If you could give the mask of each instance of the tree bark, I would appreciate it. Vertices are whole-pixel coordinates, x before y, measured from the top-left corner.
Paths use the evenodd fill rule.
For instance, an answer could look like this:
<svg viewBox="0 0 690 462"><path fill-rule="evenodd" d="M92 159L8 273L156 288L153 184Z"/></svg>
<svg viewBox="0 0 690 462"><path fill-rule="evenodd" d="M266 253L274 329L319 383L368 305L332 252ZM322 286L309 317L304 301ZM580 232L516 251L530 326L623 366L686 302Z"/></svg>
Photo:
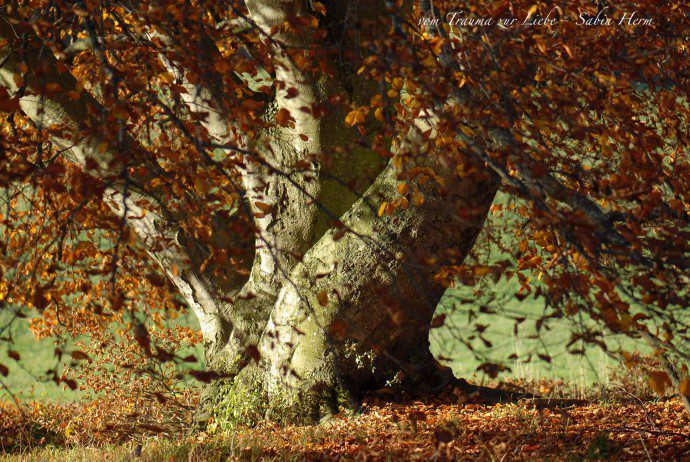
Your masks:
<svg viewBox="0 0 690 462"><path fill-rule="evenodd" d="M421 188L426 198L421 206L396 211L392 216L377 217L375 205L391 200L396 196L397 174L394 159L361 199L341 218L348 232L341 236L339 230L331 230L306 254L304 260L293 270L291 280L281 291L262 340L263 366L269 370L265 385L272 416L293 421L314 421L358 400L362 391L389 385L408 390L431 391L443 388L452 378L450 371L438 365L429 351L429 330L434 312L445 288L433 278L440 266L461 263L470 250L483 224L499 183L495 175L463 177L457 174L453 165L434 165L445 182L444 186L430 182ZM423 133L434 132L427 119L419 119L402 144L400 151L420 152L426 145Z"/></svg>

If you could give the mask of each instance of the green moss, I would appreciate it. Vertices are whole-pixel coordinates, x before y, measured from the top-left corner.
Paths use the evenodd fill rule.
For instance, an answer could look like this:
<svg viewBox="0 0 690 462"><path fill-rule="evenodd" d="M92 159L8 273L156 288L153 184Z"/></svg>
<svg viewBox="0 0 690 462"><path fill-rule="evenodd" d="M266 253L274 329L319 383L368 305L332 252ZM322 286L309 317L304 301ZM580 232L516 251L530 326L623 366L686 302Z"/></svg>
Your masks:
<svg viewBox="0 0 690 462"><path fill-rule="evenodd" d="M272 396L270 400L270 405L266 416L271 420L281 424L292 424L311 425L328 421L335 415L343 410L350 411L354 409L356 403L351 394L346 388L336 384L320 383L312 385L308 388L299 390L287 389L281 394Z"/></svg>
<svg viewBox="0 0 690 462"><path fill-rule="evenodd" d="M233 429L239 425L256 426L264 417L264 411L267 401L262 387L250 380L242 380L236 377L235 379L214 384L210 406L210 420L208 426L208 432L219 431L224 432Z"/></svg>

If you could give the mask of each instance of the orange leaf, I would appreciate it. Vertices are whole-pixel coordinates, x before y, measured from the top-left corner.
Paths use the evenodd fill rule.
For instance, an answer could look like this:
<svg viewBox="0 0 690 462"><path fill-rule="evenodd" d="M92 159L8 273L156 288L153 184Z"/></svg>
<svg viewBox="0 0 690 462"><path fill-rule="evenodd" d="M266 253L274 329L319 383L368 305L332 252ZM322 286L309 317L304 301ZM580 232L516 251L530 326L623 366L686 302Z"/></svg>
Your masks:
<svg viewBox="0 0 690 462"><path fill-rule="evenodd" d="M276 115L276 120L279 125L284 127L288 127L294 124L295 120L291 115L289 111L285 108L281 108Z"/></svg>
<svg viewBox="0 0 690 462"><path fill-rule="evenodd" d="M320 291L318 295L317 294L317 299L319 303L322 307L327 305L329 300L328 295L325 289L321 291Z"/></svg>
<svg viewBox="0 0 690 462"><path fill-rule="evenodd" d="M380 207L377 214L379 218L380 217L386 212L386 211L388 204L387 202L383 202Z"/></svg>
<svg viewBox="0 0 690 462"><path fill-rule="evenodd" d="M271 211L273 207L269 204L261 202L255 202L255 206L259 209L265 213L267 213Z"/></svg>
<svg viewBox="0 0 690 462"><path fill-rule="evenodd" d="M479 277L485 276L491 272L491 267L481 265L483 266L476 266L474 269L474 273Z"/></svg>
<svg viewBox="0 0 690 462"><path fill-rule="evenodd" d="M667 387L671 386L671 380L665 372L659 371L654 371L649 374L649 383L654 392L660 395L664 394Z"/></svg>
<svg viewBox="0 0 690 462"><path fill-rule="evenodd" d="M690 377L685 377L681 382L679 388L680 393L686 397L690 397Z"/></svg>
<svg viewBox="0 0 690 462"><path fill-rule="evenodd" d="M317 1L313 1L315 2L312 2L312 8L317 12L322 15L326 16L326 8L323 3Z"/></svg>

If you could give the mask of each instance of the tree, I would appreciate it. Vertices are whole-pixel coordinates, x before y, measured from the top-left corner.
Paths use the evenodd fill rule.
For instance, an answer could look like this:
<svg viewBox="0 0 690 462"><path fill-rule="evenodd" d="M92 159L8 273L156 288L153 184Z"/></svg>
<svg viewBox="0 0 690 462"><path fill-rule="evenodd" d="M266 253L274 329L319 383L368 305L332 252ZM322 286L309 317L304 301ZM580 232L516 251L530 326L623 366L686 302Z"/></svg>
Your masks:
<svg viewBox="0 0 690 462"><path fill-rule="evenodd" d="M631 3L629 11L577 2L564 8L526 2L319 2L295 0L247 0L243 2L156 2L6 2L2 10L0 72L5 157L1 183L7 194L5 273L28 278L5 286L2 299L39 308L49 327L85 314L67 306L76 294L91 293L84 303L98 315L119 312L144 295L174 303L168 283L150 270L141 278L142 259L153 261L200 320L209 378L224 379L215 403L231 393L237 406L246 402L280 420L313 421L355 403L364 391L386 385L417 391L438 391L455 379L429 352L428 330L442 321L433 314L446 287L490 277L519 279L521 296L534 291L548 300L550 311L542 320L570 315L576 323L572 342L599 342L602 328L649 339L662 353L684 357L688 241L687 86L686 6ZM526 219L518 230L517 261L487 265L466 261L499 189L521 201L513 208ZM542 28L522 21L514 27L462 26L460 10L476 18L552 16L562 20ZM153 347L145 320L133 321L136 341L150 355L165 356ZM599 14L610 15L616 26L593 28L577 22ZM653 23L633 26L622 21L630 10ZM678 389L683 378L668 363L667 370ZM112 240L110 249L93 242L101 234ZM595 325L580 323L582 314L594 320Z"/></svg>

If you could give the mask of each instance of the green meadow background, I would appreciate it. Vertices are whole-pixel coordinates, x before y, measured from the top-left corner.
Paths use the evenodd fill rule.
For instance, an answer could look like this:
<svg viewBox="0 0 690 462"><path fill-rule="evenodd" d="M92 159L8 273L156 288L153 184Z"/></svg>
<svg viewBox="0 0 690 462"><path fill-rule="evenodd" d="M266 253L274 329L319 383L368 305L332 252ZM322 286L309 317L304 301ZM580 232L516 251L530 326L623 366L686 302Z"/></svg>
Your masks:
<svg viewBox="0 0 690 462"><path fill-rule="evenodd" d="M578 388L584 389L594 383L607 383L610 371L618 364L598 348L588 348L584 356L575 356L568 354L565 347L571 336L571 326L567 319L552 320L537 334L534 321L544 312L544 300L529 297L520 302L513 295L516 291L516 282L502 279L497 283L490 282L484 293L490 294L492 308L496 309L497 314L477 316L468 324L468 313L470 309L477 311L484 300L463 304L461 300L473 300L472 289L467 287L449 288L441 301L436 313L446 313L445 324L431 331L432 351L459 376L481 382L489 379L483 374L476 371L478 365L485 361L500 362L509 368L500 377L535 379L561 379ZM51 339L35 340L28 328L28 319L15 319L5 332L0 332L0 338L12 337L12 345L0 340L0 362L10 369L9 375L0 379L5 386L0 388L0 399L10 397L4 388L9 388L17 397L41 400L74 401L81 395L45 379L45 371L55 365L54 350L57 342L63 343L65 339ZM505 224L505 220L518 218L507 213L488 219L485 232ZM468 340L473 333L475 324L488 325L481 338L470 341L475 353L459 340ZM175 321L197 328L198 324L193 314L188 313ZM516 337L514 331L515 321L500 313L525 317ZM14 314L8 309L0 311L0 330ZM505 248L517 245L512 233L502 233ZM492 250L486 258L489 262L510 257ZM8 347L20 353L21 359L18 363L7 356ZM610 336L606 341L613 346L619 345L619 339ZM537 354L548 355L551 359L550 363L539 358ZM507 200L505 196L499 196L495 202L505 204ZM629 350L636 347L627 341L625 346ZM511 354L517 354L517 359L508 360ZM197 357L202 358L202 353L198 350ZM531 361L525 361L531 354Z"/></svg>
<svg viewBox="0 0 690 462"><path fill-rule="evenodd" d="M612 367L617 363L597 348L589 348L586 356L574 356L567 353L565 345L570 338L570 326L565 322L554 321L552 330L541 333L539 339L529 337L537 333L527 320L521 327L521 333L517 337L513 332L514 322L497 315L481 317L472 321L489 324L484 336L492 345L489 349L480 339L472 342L478 354L484 356L479 359L463 344L456 339L472 335L472 328L468 325L466 311L453 304L462 297L461 290L449 289L439 307L439 312L447 312L445 326L431 331L432 351L454 370L456 375L482 382L489 379L475 369L485 359L491 359L502 363L512 370L503 373L500 377L535 379L561 379L578 388L585 388L595 382L605 383ZM18 363L7 356L8 344L0 344L0 363L5 364L10 370L8 377L2 377L2 381L17 396L26 399L68 401L78 399L80 394L45 380L45 371L55 364L54 350L57 339L35 340L26 320L18 320L10 327L13 340L12 349L20 353L21 359ZM526 313L538 313L542 308L539 303L521 302L520 309ZM553 362L549 363L538 358L536 354L545 352L551 356ZM197 323L193 315L188 315L185 321L194 327ZM0 390L0 399L10 398L5 390ZM8 318L8 312L0 316L0 326ZM518 359L506 360L513 353L518 354ZM532 358L531 362L523 362L531 352ZM611 338L611 342L617 342L616 338ZM197 357L202 357L199 350Z"/></svg>

